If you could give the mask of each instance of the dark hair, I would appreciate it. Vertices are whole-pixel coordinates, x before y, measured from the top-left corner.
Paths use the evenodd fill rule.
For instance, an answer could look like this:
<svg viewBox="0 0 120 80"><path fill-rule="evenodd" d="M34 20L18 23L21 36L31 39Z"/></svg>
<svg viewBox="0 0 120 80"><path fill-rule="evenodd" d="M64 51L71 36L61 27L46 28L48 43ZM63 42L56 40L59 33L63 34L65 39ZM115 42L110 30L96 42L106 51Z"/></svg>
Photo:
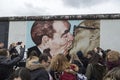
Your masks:
<svg viewBox="0 0 120 80"><path fill-rule="evenodd" d="M31 31L31 35L33 42L37 45L41 44L42 40L42 37L45 35L51 38L53 38L53 33L54 35L55 31L53 28L53 22L55 21L35 21L33 25L32 26Z"/></svg>
<svg viewBox="0 0 120 80"><path fill-rule="evenodd" d="M23 43L21 42L17 42L17 45L21 45Z"/></svg>
<svg viewBox="0 0 120 80"><path fill-rule="evenodd" d="M94 52L94 50L90 50L87 52L87 56L88 54L92 56L97 53Z"/></svg>
<svg viewBox="0 0 120 80"><path fill-rule="evenodd" d="M48 56L45 54L41 54L39 57L39 61L40 63L44 60L46 63L48 60Z"/></svg>
<svg viewBox="0 0 120 80"><path fill-rule="evenodd" d="M46 48L48 49L44 49L43 54L47 55L49 57L52 59L52 57L50 53L50 48Z"/></svg>
<svg viewBox="0 0 120 80"><path fill-rule="evenodd" d="M103 58L98 54L97 53L93 54L93 55L89 62L90 63L96 64L99 63L103 64Z"/></svg>
<svg viewBox="0 0 120 80"><path fill-rule="evenodd" d="M37 52L34 50L32 51L31 51L29 55L31 56L29 56L31 60L32 56L38 56Z"/></svg>
<svg viewBox="0 0 120 80"><path fill-rule="evenodd" d="M111 49L110 49L109 49L105 50L106 55L110 50L111 52Z"/></svg>
<svg viewBox="0 0 120 80"><path fill-rule="evenodd" d="M7 49L0 49L0 56L7 56L8 54Z"/></svg>
<svg viewBox="0 0 120 80"><path fill-rule="evenodd" d="M20 77L21 79L22 80L31 80L31 76L29 70L27 68L21 67L23 68L20 68L13 73L8 80L14 80L14 78L16 78Z"/></svg>
<svg viewBox="0 0 120 80"><path fill-rule="evenodd" d="M47 36L50 38L53 38L54 34L56 31L53 27L53 22L54 24L55 20L50 20L52 21L35 21L32 26L31 31L31 35L33 42L37 45L41 44L42 41L42 37L46 35ZM64 24L65 25L71 26L69 22L66 20L61 20Z"/></svg>

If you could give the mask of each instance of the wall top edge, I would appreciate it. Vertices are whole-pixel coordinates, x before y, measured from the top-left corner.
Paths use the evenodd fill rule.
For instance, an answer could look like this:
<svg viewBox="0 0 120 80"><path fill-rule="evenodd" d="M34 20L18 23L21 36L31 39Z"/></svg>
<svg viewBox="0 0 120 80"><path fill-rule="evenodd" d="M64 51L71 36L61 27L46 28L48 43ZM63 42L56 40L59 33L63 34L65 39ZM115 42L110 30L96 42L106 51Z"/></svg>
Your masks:
<svg viewBox="0 0 120 80"><path fill-rule="evenodd" d="M0 17L0 21L25 21L38 20L79 20L90 19L94 20L95 19L120 19L120 14L86 14L84 15L63 15L49 16L19 16L5 17Z"/></svg>

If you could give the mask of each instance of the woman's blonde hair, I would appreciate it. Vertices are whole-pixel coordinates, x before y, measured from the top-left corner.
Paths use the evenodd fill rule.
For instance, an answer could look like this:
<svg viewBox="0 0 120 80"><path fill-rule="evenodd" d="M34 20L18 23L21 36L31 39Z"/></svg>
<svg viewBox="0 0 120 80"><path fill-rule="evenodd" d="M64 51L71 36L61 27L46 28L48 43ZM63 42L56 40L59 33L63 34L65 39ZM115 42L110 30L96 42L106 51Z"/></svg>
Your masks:
<svg viewBox="0 0 120 80"><path fill-rule="evenodd" d="M107 58L106 56L107 61L118 61L120 58L120 53L117 51L111 50L113 51L109 51L107 54Z"/></svg>
<svg viewBox="0 0 120 80"><path fill-rule="evenodd" d="M53 58L51 62L51 67L50 68L55 71L60 72L61 72L70 67L70 64L67 58L62 54L58 54L54 57Z"/></svg>
<svg viewBox="0 0 120 80"><path fill-rule="evenodd" d="M82 66L83 64L79 58L78 58L77 54L73 53L69 55L71 56L70 63L71 63L75 60L79 61L81 64Z"/></svg>

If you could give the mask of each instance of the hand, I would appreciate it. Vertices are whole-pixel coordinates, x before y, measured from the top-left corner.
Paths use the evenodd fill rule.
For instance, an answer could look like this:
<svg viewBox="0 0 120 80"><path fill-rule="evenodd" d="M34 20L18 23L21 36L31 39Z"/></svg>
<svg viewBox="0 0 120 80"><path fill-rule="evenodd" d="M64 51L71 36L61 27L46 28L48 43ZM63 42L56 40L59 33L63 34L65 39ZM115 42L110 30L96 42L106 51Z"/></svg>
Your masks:
<svg viewBox="0 0 120 80"><path fill-rule="evenodd" d="M23 42L21 44L22 49L23 48L25 47L25 46Z"/></svg>
<svg viewBox="0 0 120 80"><path fill-rule="evenodd" d="M94 48L95 53L97 53L98 52L97 48Z"/></svg>

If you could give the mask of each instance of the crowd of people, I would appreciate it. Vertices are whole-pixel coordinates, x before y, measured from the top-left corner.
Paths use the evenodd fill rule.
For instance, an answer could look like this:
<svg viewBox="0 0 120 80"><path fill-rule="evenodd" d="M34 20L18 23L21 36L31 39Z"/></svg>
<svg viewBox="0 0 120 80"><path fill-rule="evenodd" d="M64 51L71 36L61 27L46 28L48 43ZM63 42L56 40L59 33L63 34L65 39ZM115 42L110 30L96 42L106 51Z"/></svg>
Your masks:
<svg viewBox="0 0 120 80"><path fill-rule="evenodd" d="M3 44L0 43L0 80L120 80L120 54L118 51L110 50L112 49L104 50L100 47L92 48L94 49L88 51L85 55L81 50L76 53L69 53L69 52L72 47L72 43L74 39L72 35L70 33L70 23L66 20L60 20L56 21L52 20L54 21L35 21L32 26L31 31L31 35L32 39L35 44L35 46L28 48L27 54L27 58L25 61L25 65L20 66L20 63L24 56L25 50L25 46L23 42L12 43L9 48L10 49L5 49ZM19 48L16 47L20 46L19 47Z"/></svg>

